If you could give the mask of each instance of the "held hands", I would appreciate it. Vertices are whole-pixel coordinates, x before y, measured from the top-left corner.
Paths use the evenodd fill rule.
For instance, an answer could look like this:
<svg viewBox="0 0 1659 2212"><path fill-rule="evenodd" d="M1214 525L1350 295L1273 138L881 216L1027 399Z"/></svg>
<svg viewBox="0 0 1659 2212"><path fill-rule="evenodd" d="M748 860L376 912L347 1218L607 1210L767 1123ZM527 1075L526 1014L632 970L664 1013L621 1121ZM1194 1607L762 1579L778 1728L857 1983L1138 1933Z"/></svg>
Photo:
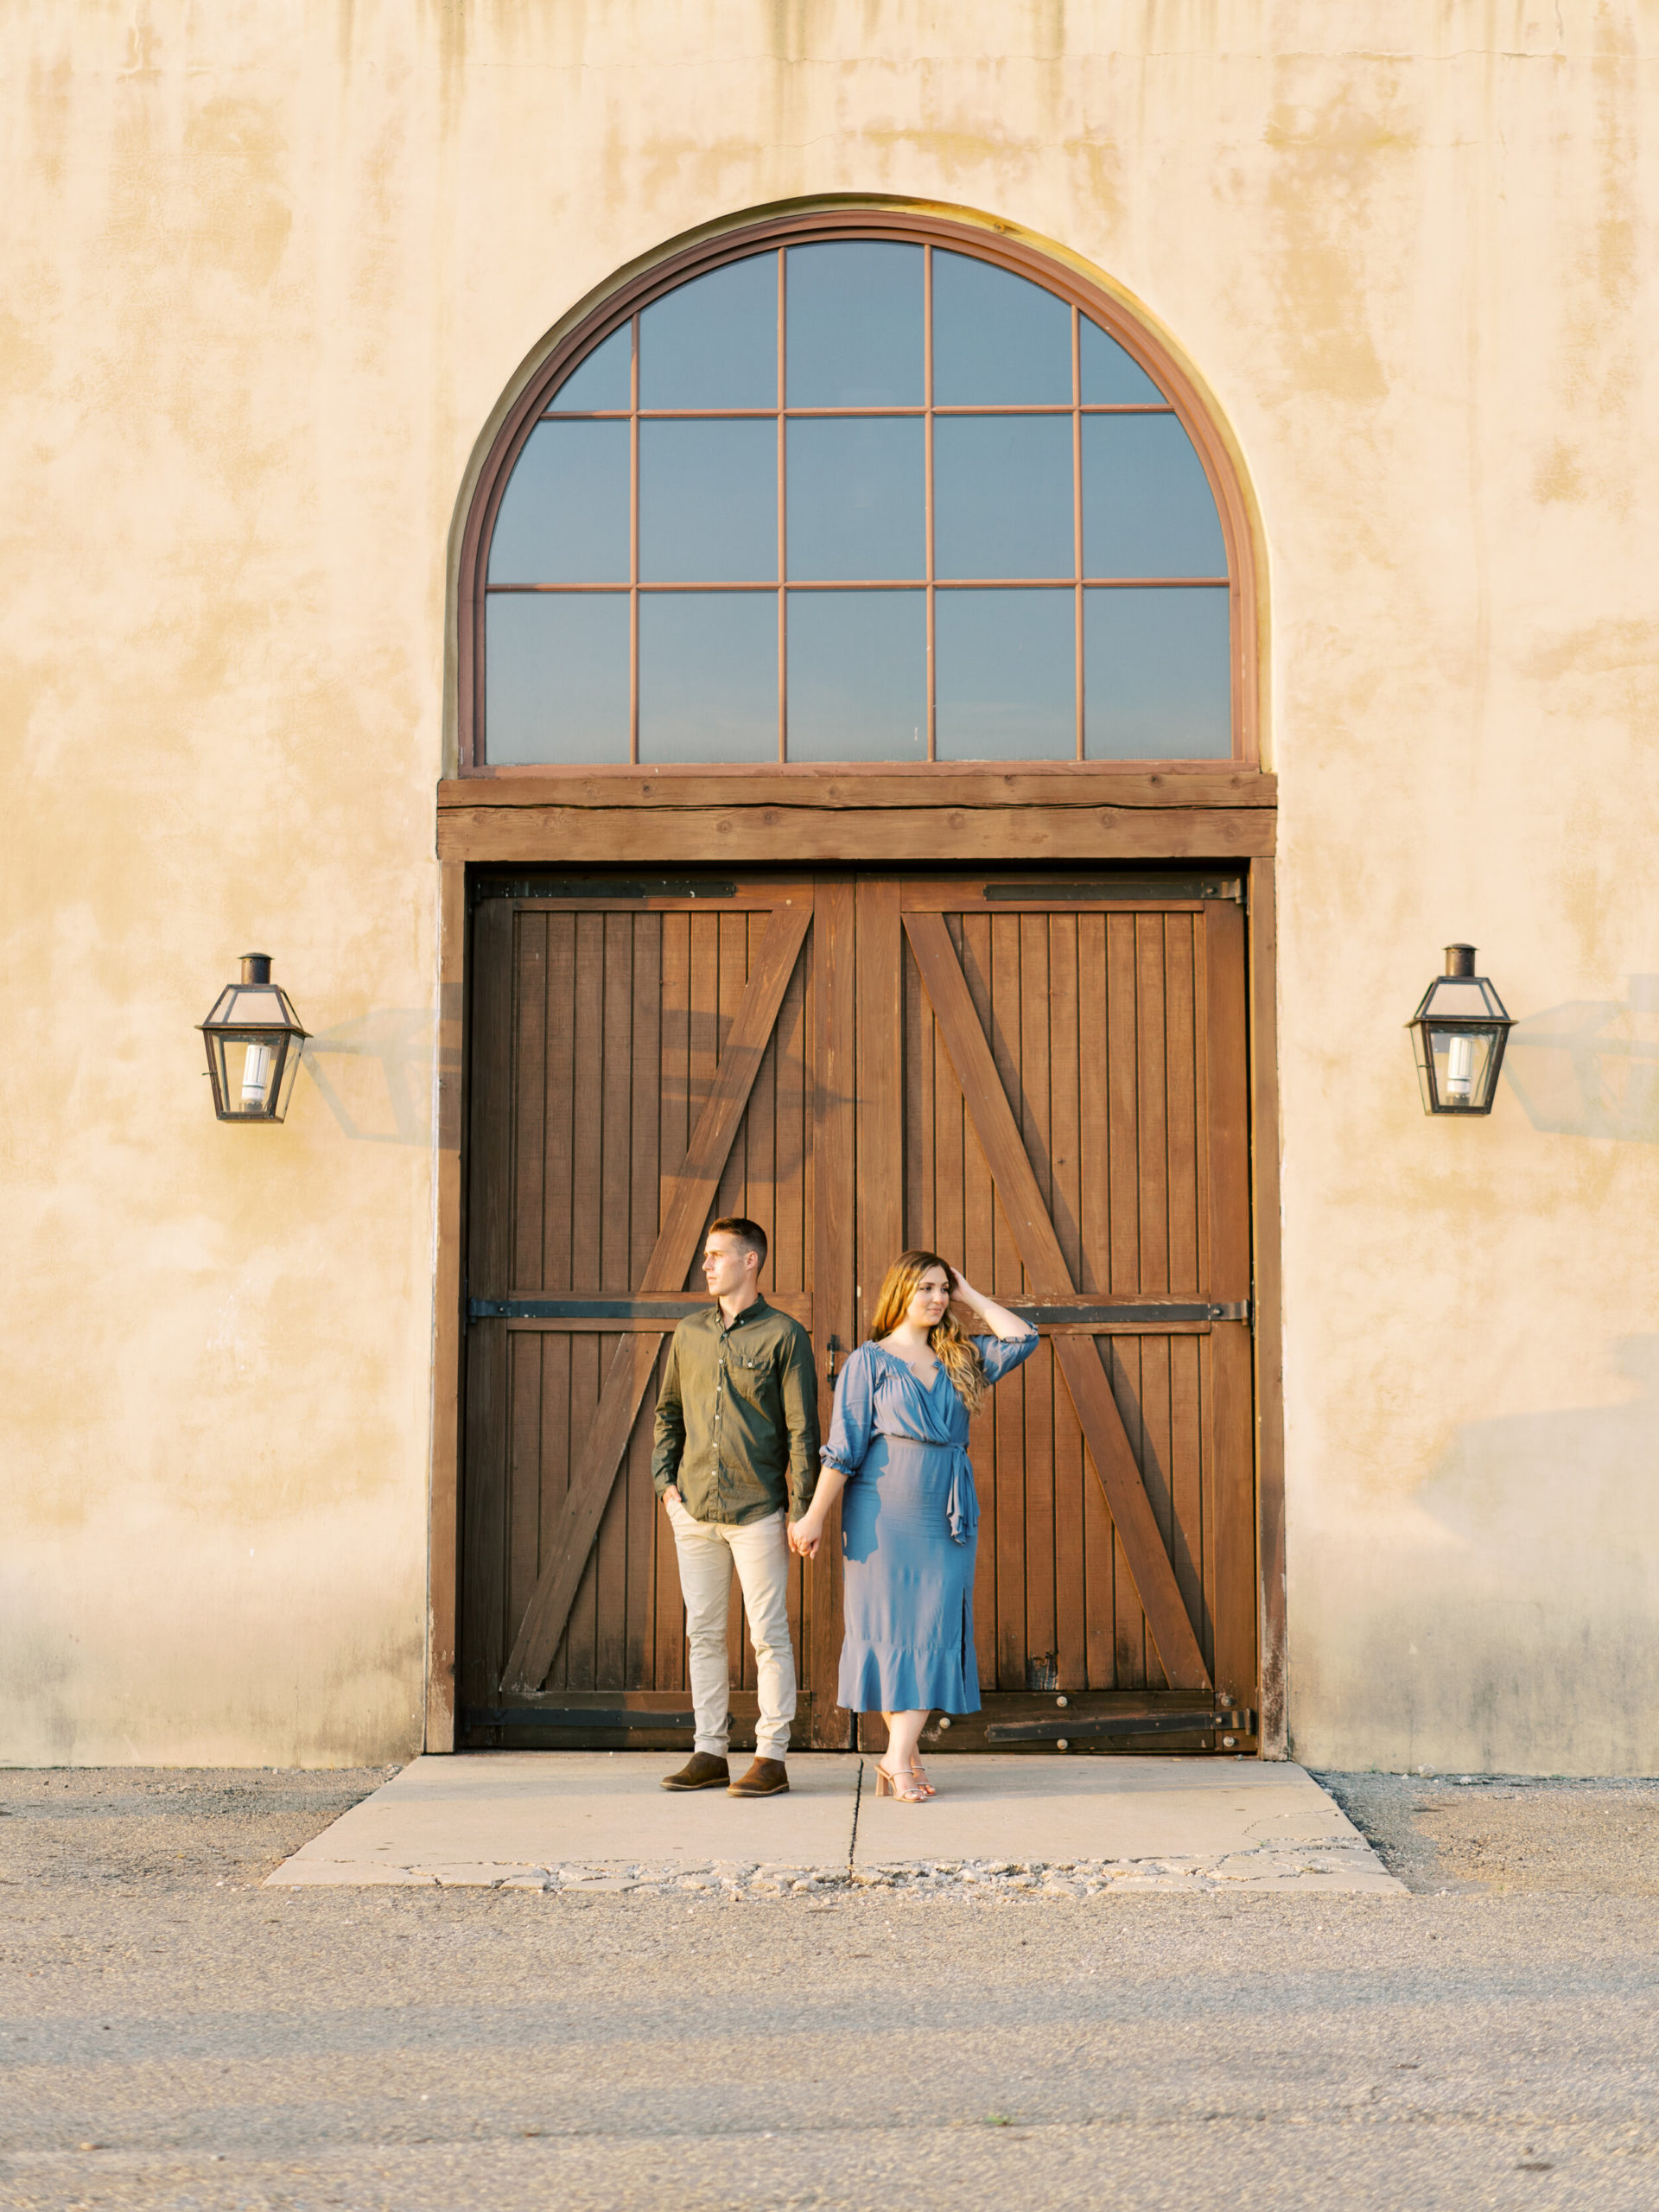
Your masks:
<svg viewBox="0 0 1659 2212"><path fill-rule="evenodd" d="M804 1559L813 1559L818 1550L823 1531L823 1518L809 1510L801 1518L787 1526L787 1541L790 1550Z"/></svg>

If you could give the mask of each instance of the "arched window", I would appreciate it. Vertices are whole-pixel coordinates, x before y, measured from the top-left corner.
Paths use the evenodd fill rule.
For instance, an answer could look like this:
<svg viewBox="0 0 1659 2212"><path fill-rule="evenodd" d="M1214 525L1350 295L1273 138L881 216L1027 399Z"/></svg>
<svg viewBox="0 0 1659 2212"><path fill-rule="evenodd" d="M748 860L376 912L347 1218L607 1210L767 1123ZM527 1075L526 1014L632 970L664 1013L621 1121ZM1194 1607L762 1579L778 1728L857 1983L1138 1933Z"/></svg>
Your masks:
<svg viewBox="0 0 1659 2212"><path fill-rule="evenodd" d="M1019 269L963 230L947 245L891 232L721 247L726 258L644 289L562 349L507 425L473 541L470 765L1217 759L1235 753L1233 600L1227 542L1210 474L1173 400L1120 336L1155 365L1151 347L1029 257Z"/></svg>

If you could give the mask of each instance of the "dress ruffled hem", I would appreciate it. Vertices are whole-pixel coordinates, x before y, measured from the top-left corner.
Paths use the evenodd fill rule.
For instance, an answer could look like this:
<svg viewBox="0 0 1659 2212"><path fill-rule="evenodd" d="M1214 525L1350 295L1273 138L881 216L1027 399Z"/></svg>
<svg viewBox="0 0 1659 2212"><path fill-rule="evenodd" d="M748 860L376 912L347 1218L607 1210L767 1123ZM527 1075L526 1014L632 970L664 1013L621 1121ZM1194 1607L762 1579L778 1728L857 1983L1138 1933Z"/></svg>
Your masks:
<svg viewBox="0 0 1659 2212"><path fill-rule="evenodd" d="M858 1712L939 1710L957 1715L981 1710L976 1670L965 1672L957 1650L918 1649L912 1645L880 1647L848 1639L843 1644L839 1669L837 1701L846 1710Z"/></svg>

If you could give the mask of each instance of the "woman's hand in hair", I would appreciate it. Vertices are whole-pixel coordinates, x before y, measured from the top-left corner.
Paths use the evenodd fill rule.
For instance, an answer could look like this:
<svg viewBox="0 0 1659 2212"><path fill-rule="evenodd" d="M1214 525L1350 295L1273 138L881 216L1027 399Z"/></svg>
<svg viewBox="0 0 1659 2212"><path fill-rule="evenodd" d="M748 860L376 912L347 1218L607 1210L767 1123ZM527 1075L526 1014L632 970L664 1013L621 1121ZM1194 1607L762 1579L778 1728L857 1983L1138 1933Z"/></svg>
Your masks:
<svg viewBox="0 0 1659 2212"><path fill-rule="evenodd" d="M1036 1333L1030 1324L973 1287L958 1268L950 1267L953 1298L972 1311L992 1333L1001 1339L1014 1339Z"/></svg>

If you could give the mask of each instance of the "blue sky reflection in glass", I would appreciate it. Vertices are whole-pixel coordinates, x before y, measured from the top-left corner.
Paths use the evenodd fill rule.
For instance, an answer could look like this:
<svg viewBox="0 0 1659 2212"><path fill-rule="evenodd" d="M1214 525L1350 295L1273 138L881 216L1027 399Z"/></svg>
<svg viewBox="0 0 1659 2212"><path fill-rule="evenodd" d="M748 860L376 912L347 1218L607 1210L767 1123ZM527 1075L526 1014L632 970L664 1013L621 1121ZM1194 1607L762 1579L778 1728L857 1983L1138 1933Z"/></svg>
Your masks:
<svg viewBox="0 0 1659 2212"><path fill-rule="evenodd" d="M790 408L920 406L924 404L924 253L918 245L850 240L791 248L786 255L786 391Z"/></svg>
<svg viewBox="0 0 1659 2212"><path fill-rule="evenodd" d="M940 760L1070 759L1075 756L1074 593L1069 589L954 590L938 594L936 603L937 703L937 756Z"/></svg>
<svg viewBox="0 0 1659 2212"><path fill-rule="evenodd" d="M787 430L787 571L792 581L921 579L925 568L925 425L917 417L865 416L793 419Z"/></svg>
<svg viewBox="0 0 1659 2212"><path fill-rule="evenodd" d="M788 603L788 742L791 760L926 761L927 753L926 601L923 591L791 593Z"/></svg>
<svg viewBox="0 0 1659 2212"><path fill-rule="evenodd" d="M776 761L778 755L777 601L773 593L709 593L642 594L639 610L639 759L644 763Z"/></svg>
<svg viewBox="0 0 1659 2212"><path fill-rule="evenodd" d="M502 501L491 544L489 584L628 582L630 557L629 492L630 480L629 425L625 422L538 423L527 442Z"/></svg>
<svg viewBox="0 0 1659 2212"><path fill-rule="evenodd" d="M640 315L640 404L647 410L737 410L777 406L778 256L770 252L738 260L682 285L649 305Z"/></svg>
<svg viewBox="0 0 1659 2212"><path fill-rule="evenodd" d="M629 758L629 597L625 592L592 594L498 594L487 598L486 715L488 758L501 766L563 760L626 765Z"/></svg>
<svg viewBox="0 0 1659 2212"><path fill-rule="evenodd" d="M631 406L632 325L626 322L580 362L548 404L548 411L564 413L627 412Z"/></svg>

